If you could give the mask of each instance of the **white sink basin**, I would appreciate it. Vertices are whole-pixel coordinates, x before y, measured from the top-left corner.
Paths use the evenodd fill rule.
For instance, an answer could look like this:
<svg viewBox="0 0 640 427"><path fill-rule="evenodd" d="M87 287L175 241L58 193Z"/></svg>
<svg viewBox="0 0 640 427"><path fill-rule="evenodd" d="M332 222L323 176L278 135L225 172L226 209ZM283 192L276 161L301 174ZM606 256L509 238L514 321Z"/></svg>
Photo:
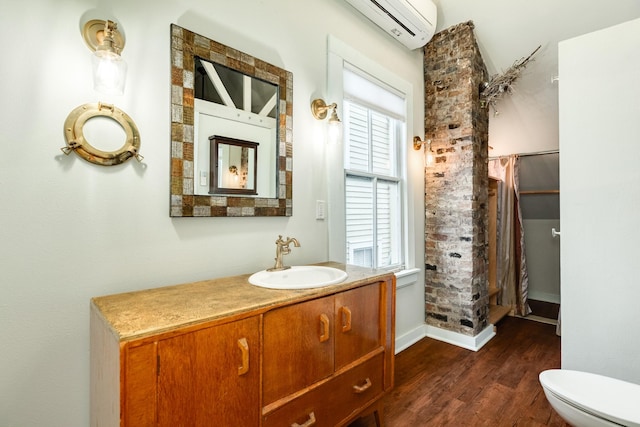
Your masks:
<svg viewBox="0 0 640 427"><path fill-rule="evenodd" d="M347 277L347 273L336 268L320 266L294 266L285 270L271 272L266 270L259 271L249 277L249 282L256 286L275 289L302 289L322 287L343 282Z"/></svg>

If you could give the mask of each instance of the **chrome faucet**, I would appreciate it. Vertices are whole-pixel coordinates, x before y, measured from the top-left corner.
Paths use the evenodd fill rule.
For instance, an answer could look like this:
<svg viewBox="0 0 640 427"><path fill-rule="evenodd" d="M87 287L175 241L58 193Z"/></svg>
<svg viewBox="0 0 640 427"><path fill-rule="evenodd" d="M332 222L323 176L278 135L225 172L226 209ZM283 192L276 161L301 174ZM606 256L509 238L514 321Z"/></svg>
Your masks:
<svg viewBox="0 0 640 427"><path fill-rule="evenodd" d="M287 237L286 240L282 240L282 235L279 235L278 240L276 240L276 254L275 263L274 267L266 270L269 271L279 271L291 268L290 266L284 266L282 262L282 256L290 253L292 251L289 247L290 244L293 243L295 247L300 247L300 243L295 238L291 238Z"/></svg>

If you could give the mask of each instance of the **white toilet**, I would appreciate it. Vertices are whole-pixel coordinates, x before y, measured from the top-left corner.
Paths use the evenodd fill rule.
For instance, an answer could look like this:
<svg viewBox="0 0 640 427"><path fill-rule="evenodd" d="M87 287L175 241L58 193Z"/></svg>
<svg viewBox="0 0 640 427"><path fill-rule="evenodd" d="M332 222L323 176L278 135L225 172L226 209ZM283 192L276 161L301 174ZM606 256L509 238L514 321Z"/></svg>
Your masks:
<svg viewBox="0 0 640 427"><path fill-rule="evenodd" d="M640 385L591 373L570 370L553 369L540 372L539 379L549 403L565 421L576 427L617 426L640 427Z"/></svg>

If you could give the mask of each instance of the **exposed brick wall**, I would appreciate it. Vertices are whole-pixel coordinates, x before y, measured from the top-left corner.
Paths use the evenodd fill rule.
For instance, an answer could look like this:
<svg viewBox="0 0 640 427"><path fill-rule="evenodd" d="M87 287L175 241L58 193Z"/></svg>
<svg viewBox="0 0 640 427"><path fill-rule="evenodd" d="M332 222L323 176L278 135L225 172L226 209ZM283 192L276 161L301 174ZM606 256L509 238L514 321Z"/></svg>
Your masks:
<svg viewBox="0 0 640 427"><path fill-rule="evenodd" d="M474 337L488 325L487 233L488 146L488 110L481 107L479 96L480 85L489 78L475 38L473 22L466 22L437 33L425 48L424 66L425 80L425 119L426 137L432 140L435 164L425 169L425 214L426 314L427 324Z"/></svg>

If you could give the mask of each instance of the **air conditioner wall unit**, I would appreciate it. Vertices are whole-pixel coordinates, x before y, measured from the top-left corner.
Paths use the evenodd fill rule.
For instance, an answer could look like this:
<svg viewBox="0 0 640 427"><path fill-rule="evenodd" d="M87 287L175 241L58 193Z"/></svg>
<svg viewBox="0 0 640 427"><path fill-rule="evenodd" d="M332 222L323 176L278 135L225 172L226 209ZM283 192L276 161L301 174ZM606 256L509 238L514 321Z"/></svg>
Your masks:
<svg viewBox="0 0 640 427"><path fill-rule="evenodd" d="M424 46L434 36L437 20L437 6L430 0L345 0L352 6L394 38L411 50Z"/></svg>

